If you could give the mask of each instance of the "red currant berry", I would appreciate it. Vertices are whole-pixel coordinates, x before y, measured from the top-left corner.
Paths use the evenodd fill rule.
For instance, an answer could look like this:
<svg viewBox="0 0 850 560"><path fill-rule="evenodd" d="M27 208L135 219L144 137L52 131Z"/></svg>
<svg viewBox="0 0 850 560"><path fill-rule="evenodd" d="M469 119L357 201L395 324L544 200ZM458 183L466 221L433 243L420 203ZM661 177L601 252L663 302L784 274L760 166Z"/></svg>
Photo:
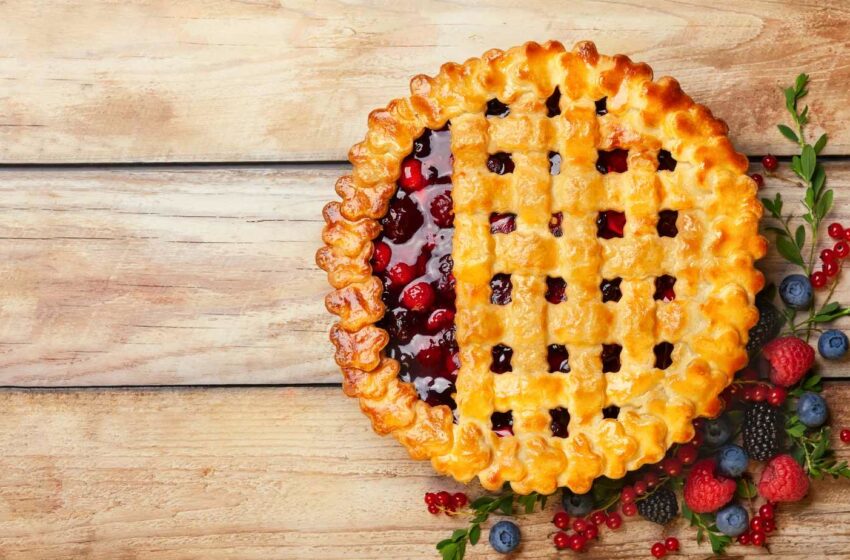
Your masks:
<svg viewBox="0 0 850 560"><path fill-rule="evenodd" d="M817 289L822 288L826 285L827 281L826 274L821 271L816 271L811 274L810 279L813 287Z"/></svg>
<svg viewBox="0 0 850 560"><path fill-rule="evenodd" d="M415 278L415 269L409 264L401 262L390 268L387 275L393 285L399 288L406 285Z"/></svg>
<svg viewBox="0 0 850 560"><path fill-rule="evenodd" d="M665 540L664 545L667 551L674 552L679 551L680 544L677 538L673 537L669 537Z"/></svg>
<svg viewBox="0 0 850 560"><path fill-rule="evenodd" d="M465 493L455 493L452 497L452 504L458 509L462 508L468 503L468 499Z"/></svg>
<svg viewBox="0 0 850 560"><path fill-rule="evenodd" d="M569 544L569 537L564 531L560 531L555 534L553 539L555 547L560 550L568 548Z"/></svg>
<svg viewBox="0 0 850 560"><path fill-rule="evenodd" d="M840 440L844 443L850 443L850 429L842 429L840 432Z"/></svg>
<svg viewBox="0 0 850 560"><path fill-rule="evenodd" d="M703 435L701 430L697 430L689 443L696 448L700 448L699 447L703 442Z"/></svg>
<svg viewBox="0 0 850 560"><path fill-rule="evenodd" d="M663 464L664 471L667 475L671 477L675 477L679 476L682 472L683 467L683 463L680 458L673 457L669 457L664 459Z"/></svg>
<svg viewBox="0 0 850 560"><path fill-rule="evenodd" d="M761 384L757 384L752 391L752 402L763 402L767 399L769 391L765 385Z"/></svg>
<svg viewBox="0 0 850 560"><path fill-rule="evenodd" d="M599 533L597 526L590 524L583 534L588 540L597 538Z"/></svg>
<svg viewBox="0 0 850 560"><path fill-rule="evenodd" d="M439 514L440 510L439 506L436 504L432 504L428 506L428 512L434 515Z"/></svg>
<svg viewBox="0 0 850 560"><path fill-rule="evenodd" d="M740 535L739 535L737 539L738 543L745 546L749 545L751 541L751 536L749 532L745 532Z"/></svg>
<svg viewBox="0 0 850 560"><path fill-rule="evenodd" d="M636 504L632 503L630 504L624 504L622 507L622 514L628 517L634 516L637 512L637 508ZM610 525L610 517L609 519L609 527Z"/></svg>
<svg viewBox="0 0 850 560"><path fill-rule="evenodd" d="M766 541L766 536L764 532L760 531L753 531L751 537L751 541L754 546L763 546Z"/></svg>
<svg viewBox="0 0 850 560"><path fill-rule="evenodd" d="M605 524L607 521L608 517L603 511L598 511L593 513L590 519L593 524L597 526Z"/></svg>
<svg viewBox="0 0 850 560"><path fill-rule="evenodd" d="M582 518L577 518L579 519L574 520L572 526L577 533L581 533L585 531L588 527L588 523Z"/></svg>
<svg viewBox="0 0 850 560"><path fill-rule="evenodd" d="M694 463L698 455L698 451L696 447L692 445L681 445L677 451L677 456L685 466Z"/></svg>
<svg viewBox="0 0 850 560"><path fill-rule="evenodd" d="M642 480L638 480L634 485L634 490L638 496L642 496L646 493L648 486L646 482Z"/></svg>
<svg viewBox="0 0 850 560"><path fill-rule="evenodd" d="M753 532L760 532L763 528L763 524L762 526L763 521L760 516L754 516L750 522L750 527Z"/></svg>
<svg viewBox="0 0 850 560"><path fill-rule="evenodd" d="M820 259L825 262L835 261L837 257L836 253L830 248L824 248L820 253Z"/></svg>
<svg viewBox="0 0 850 560"><path fill-rule="evenodd" d="M569 537L569 548L575 552L579 552L583 550L586 544L587 538L580 534L574 534Z"/></svg>
<svg viewBox="0 0 850 560"><path fill-rule="evenodd" d="M570 519L569 515L565 512L559 512L555 514L553 519L553 523L557 528L562 529L566 529L569 527Z"/></svg>
<svg viewBox="0 0 850 560"><path fill-rule="evenodd" d="M762 175L757 173L754 173L750 175L750 176L756 184L757 188L761 189L764 185L764 179Z"/></svg>
<svg viewBox="0 0 850 560"><path fill-rule="evenodd" d="M843 238L848 241L850 241L850 229L845 229L843 232Z"/></svg>
<svg viewBox="0 0 850 560"><path fill-rule="evenodd" d="M454 515L456 511L456 507L455 507L453 502L450 502L445 508L445 513L450 516Z"/></svg>
<svg viewBox="0 0 850 560"><path fill-rule="evenodd" d="M391 251L388 245L381 241L379 241L374 244L373 254L371 259L372 267L374 272L383 272L388 265L391 257Z"/></svg>
<svg viewBox="0 0 850 560"><path fill-rule="evenodd" d="M645 482L648 489L654 489L660 481L659 476L654 472L649 472L644 475L643 480Z"/></svg>
<svg viewBox="0 0 850 560"><path fill-rule="evenodd" d="M845 231L842 225L838 223L833 223L828 226L827 232L830 237L837 240L842 239L845 235Z"/></svg>
<svg viewBox="0 0 850 560"><path fill-rule="evenodd" d="M410 192L417 191L423 188L427 185L427 181L422 172L422 166L420 161L412 158L405 160L402 164L401 175L399 179L399 184L405 191Z"/></svg>
<svg viewBox="0 0 850 560"><path fill-rule="evenodd" d="M657 542L651 546L651 554L656 558L661 558L665 556L667 551L663 543Z"/></svg>
<svg viewBox="0 0 850 560"><path fill-rule="evenodd" d="M433 493L429 492L427 493L426 493L424 498L426 505L430 506L431 505L436 504L436 495Z"/></svg>
<svg viewBox="0 0 850 560"><path fill-rule="evenodd" d="M835 261L825 261L822 266L822 270L828 277L832 277L836 275L839 270L839 264Z"/></svg>
<svg viewBox="0 0 850 560"><path fill-rule="evenodd" d="M774 155L769 154L762 157L762 164L765 169L769 172L773 172L777 169L779 164L778 160Z"/></svg>
<svg viewBox="0 0 850 560"><path fill-rule="evenodd" d="M785 388L776 386L771 388L768 394L767 401L771 406L778 407L782 405L785 401L787 397L787 391Z"/></svg>
<svg viewBox="0 0 850 560"><path fill-rule="evenodd" d="M771 504L767 503L762 505L759 509L759 516L766 520L770 520L774 519L774 508Z"/></svg>
<svg viewBox="0 0 850 560"><path fill-rule="evenodd" d="M622 489L620 499L623 504L630 504L634 502L637 496L637 495L633 487L629 486L626 486Z"/></svg>
<svg viewBox="0 0 850 560"><path fill-rule="evenodd" d="M774 531L776 527L775 522L773 519L765 519L767 520L763 520L763 530L766 534L770 534Z"/></svg>
<svg viewBox="0 0 850 560"><path fill-rule="evenodd" d="M444 508L450 505L451 501L451 496L447 491L442 491L436 494L436 504Z"/></svg>
<svg viewBox="0 0 850 560"><path fill-rule="evenodd" d="M622 517L616 512L611 512L607 517L605 523L609 529L615 530L619 528L622 524ZM626 504L628 505L623 507L624 511L627 506L631 506L636 510L636 504Z"/></svg>
<svg viewBox="0 0 850 560"><path fill-rule="evenodd" d="M850 255L850 245L847 241L841 240L836 243L833 248L834 254L839 258L844 258Z"/></svg>
<svg viewBox="0 0 850 560"><path fill-rule="evenodd" d="M424 311L430 308L433 304L435 300L435 293L433 287L428 283L423 281L409 286L403 292L401 298L401 303L407 308L413 311Z"/></svg>

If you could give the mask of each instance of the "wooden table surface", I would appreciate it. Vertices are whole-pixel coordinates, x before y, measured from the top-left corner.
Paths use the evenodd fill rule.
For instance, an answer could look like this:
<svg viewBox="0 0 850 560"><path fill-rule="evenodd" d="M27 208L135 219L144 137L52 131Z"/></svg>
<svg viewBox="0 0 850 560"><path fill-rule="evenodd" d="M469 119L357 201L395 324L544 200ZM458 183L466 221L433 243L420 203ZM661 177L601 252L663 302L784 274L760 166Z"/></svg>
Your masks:
<svg viewBox="0 0 850 560"><path fill-rule="evenodd" d="M461 522L430 517L420 500L427 489L460 487L433 475L430 464L412 461L395 441L375 436L355 403L343 397L326 334L331 322L323 308L324 276L314 263L324 203L333 197L333 179L347 169L346 150L364 134L367 111L405 93L410 75L435 72L440 64L531 40L595 40L601 52L624 52L678 78L685 90L729 123L736 146L752 156L789 153L795 148L774 129L784 118L780 88L803 70L811 75L812 132L830 133L828 179L836 194L835 217L850 221L850 2L584 1L398 2L165 0L105 1L0 0L0 391L0 559L317 559L437 558L433 545ZM850 558L850 482L818 482L806 503L783 509L770 551L781 558ZM631 519L617 533L608 532L585 558L643 558L662 529ZM824 368L836 426L850 425L850 377L845 363ZM524 520L521 558L554 558L547 513ZM685 557L710 556L681 523L671 531L681 537ZM773 252L762 265L774 280L784 273ZM801 196L792 185L771 181L791 201ZM469 552L470 559L497 557L482 544ZM733 556L767 554L752 548L732 547ZM850 304L850 284L845 280L840 299Z"/></svg>

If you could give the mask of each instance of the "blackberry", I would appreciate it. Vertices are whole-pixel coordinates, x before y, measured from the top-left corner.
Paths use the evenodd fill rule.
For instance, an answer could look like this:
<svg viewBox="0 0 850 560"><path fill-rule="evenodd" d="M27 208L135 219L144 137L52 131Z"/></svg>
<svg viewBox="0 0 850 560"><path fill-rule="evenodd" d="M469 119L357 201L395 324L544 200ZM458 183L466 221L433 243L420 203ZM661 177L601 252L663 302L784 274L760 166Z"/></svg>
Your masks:
<svg viewBox="0 0 850 560"><path fill-rule="evenodd" d="M676 497L673 491L666 487L661 487L646 498L641 500L637 501L637 508L639 513L648 520L663 525L667 523L677 515L678 511L678 505Z"/></svg>
<svg viewBox="0 0 850 560"><path fill-rule="evenodd" d="M764 402L750 404L746 409L743 424L743 446L751 458L761 461L765 461L773 457L779 452L780 436L779 409Z"/></svg>
<svg viewBox="0 0 850 560"><path fill-rule="evenodd" d="M756 297L756 305L759 312L759 319L757 323L749 332L749 339L746 348L749 353L752 354L758 351L766 344L776 337L779 333L783 323L783 319L780 312L768 299L761 297Z"/></svg>

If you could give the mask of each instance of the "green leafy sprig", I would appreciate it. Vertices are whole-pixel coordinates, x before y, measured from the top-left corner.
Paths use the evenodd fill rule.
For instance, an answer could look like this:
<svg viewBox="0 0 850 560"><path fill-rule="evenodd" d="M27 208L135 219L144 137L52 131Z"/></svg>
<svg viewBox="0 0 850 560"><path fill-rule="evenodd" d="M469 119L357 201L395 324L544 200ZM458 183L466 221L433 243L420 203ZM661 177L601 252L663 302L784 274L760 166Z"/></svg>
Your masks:
<svg viewBox="0 0 850 560"><path fill-rule="evenodd" d="M726 547L732 543L732 538L720 532L716 525L714 514L701 514L693 512L683 500L682 507L683 517L689 522L691 526L697 528L697 541L700 545L707 538L714 554L723 554Z"/></svg>
<svg viewBox="0 0 850 560"><path fill-rule="evenodd" d="M816 252L821 225L832 208L834 195L831 189L826 188L826 175L824 167L818 160L818 156L827 144L828 137L823 133L814 144L807 143L804 130L809 121L809 108L807 104L800 109L801 100L808 94L808 75L800 74L793 85L783 90L787 109L793 126L782 124L777 125L779 132L786 138L799 146L800 153L792 157L790 167L805 189L803 204L805 212L800 218L809 226L809 240L807 249L807 231L804 224L798 224L792 233L793 214L783 214L783 199L778 192L773 199L763 197L762 204L779 225L767 226L767 230L776 234L776 246L780 255L793 264L800 267L807 276L813 274L816 261ZM837 282L837 276L832 279L829 292L820 308L812 307L807 317L798 322L796 318L796 311L787 309L783 313L793 335L804 335L808 341L819 324L833 321L839 317L850 314L850 310L830 301Z"/></svg>
<svg viewBox="0 0 850 560"><path fill-rule="evenodd" d="M455 530L450 537L436 544L436 548L444 560L463 560L468 544L474 546L479 541L481 533L481 525L489 519L490 514L497 512L507 516L515 515L515 511L519 505L525 514L533 513L536 504L540 504L541 510L545 507L548 496L534 492L527 495L517 495L511 489L507 489L497 496L482 496L473 501L470 505L472 519L468 528Z"/></svg>

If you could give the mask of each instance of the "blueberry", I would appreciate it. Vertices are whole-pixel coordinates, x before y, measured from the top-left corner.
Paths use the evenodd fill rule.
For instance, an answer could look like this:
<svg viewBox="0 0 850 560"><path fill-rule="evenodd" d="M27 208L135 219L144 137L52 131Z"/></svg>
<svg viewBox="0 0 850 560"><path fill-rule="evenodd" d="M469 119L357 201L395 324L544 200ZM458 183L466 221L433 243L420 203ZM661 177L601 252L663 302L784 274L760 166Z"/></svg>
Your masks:
<svg viewBox="0 0 850 560"><path fill-rule="evenodd" d="M819 394L811 392L805 392L800 397L797 403L797 413L801 423L811 428L815 428L824 424L827 418L828 412L825 399Z"/></svg>
<svg viewBox="0 0 850 560"><path fill-rule="evenodd" d="M714 419L705 420L702 431L705 443L712 447L717 447L724 444L731 436L731 428L727 417L724 415Z"/></svg>
<svg viewBox="0 0 850 560"><path fill-rule="evenodd" d="M818 348L819 352L825 359L834 360L840 359L848 352L848 337L841 331L833 329L822 332L818 340Z"/></svg>
<svg viewBox="0 0 850 560"><path fill-rule="evenodd" d="M738 504L731 504L719 510L716 516L716 524L718 529L723 533L731 537L735 537L742 534L747 530L749 523L748 511Z"/></svg>
<svg viewBox="0 0 850 560"><path fill-rule="evenodd" d="M520 542L521 538L518 526L511 521L503 520L498 522L490 529L489 536L489 541L494 550L500 553L505 554L509 553L516 549Z"/></svg>
<svg viewBox="0 0 850 560"><path fill-rule="evenodd" d="M722 447L717 454L718 469L721 474L733 478L739 477L746 469L748 464L749 458L745 450L738 445L730 444Z"/></svg>
<svg viewBox="0 0 850 560"><path fill-rule="evenodd" d="M779 290L780 296L787 306L796 309L806 309L812 304L813 294L811 283L807 276L796 274L786 276L782 281Z"/></svg>
<svg viewBox="0 0 850 560"><path fill-rule="evenodd" d="M594 503L591 494L575 494L568 490L563 489L562 504L567 513L574 517L580 517L588 514L593 508Z"/></svg>

